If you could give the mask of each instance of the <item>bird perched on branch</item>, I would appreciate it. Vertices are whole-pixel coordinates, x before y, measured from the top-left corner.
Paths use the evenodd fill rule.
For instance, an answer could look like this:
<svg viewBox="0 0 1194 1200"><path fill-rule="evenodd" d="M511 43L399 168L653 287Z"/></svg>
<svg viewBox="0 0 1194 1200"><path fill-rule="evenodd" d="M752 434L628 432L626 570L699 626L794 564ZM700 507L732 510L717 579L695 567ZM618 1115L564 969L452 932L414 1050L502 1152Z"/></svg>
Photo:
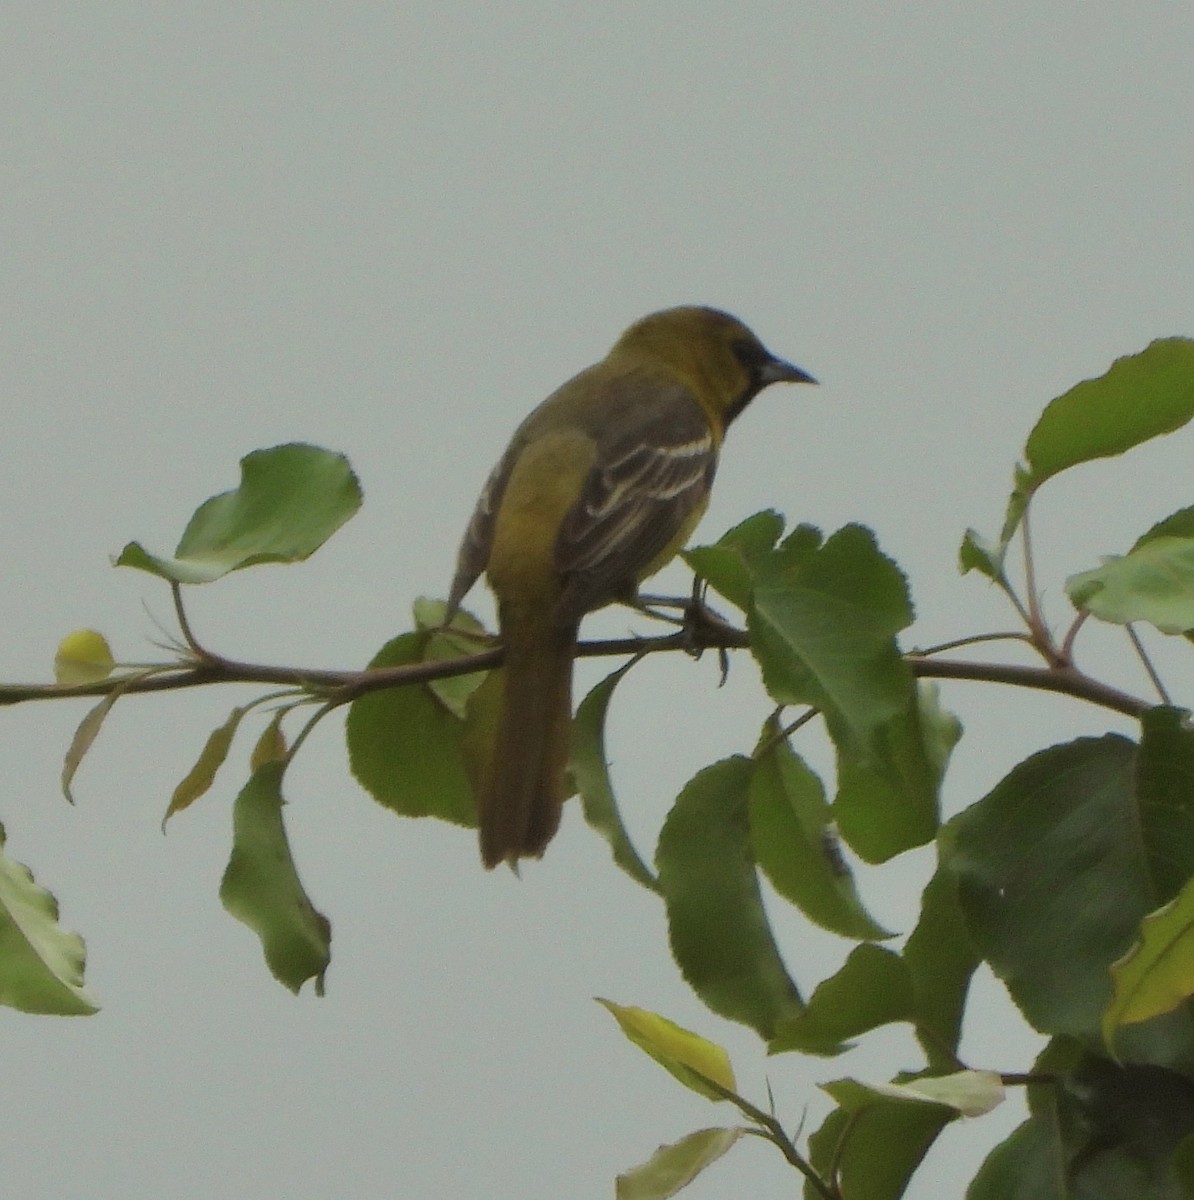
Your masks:
<svg viewBox="0 0 1194 1200"><path fill-rule="evenodd" d="M562 385L527 416L489 477L463 539L448 602L448 620L483 570L496 596L504 662L500 672L501 702L494 743L487 749L478 787L481 856L486 867L541 854L557 830L566 789L573 661L581 618L614 600L633 601L640 583L667 563L683 546L706 507L725 428L762 389L775 382L815 382L805 371L771 354L746 326L725 312L690 305L657 312L630 325L605 358Z"/></svg>

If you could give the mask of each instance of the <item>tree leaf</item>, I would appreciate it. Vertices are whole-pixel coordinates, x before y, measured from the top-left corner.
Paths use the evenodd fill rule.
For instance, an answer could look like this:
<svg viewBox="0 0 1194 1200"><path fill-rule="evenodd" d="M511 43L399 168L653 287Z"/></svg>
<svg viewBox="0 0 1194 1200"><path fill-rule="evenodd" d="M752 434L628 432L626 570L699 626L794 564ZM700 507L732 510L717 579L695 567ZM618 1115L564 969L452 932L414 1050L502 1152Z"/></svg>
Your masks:
<svg viewBox="0 0 1194 1200"><path fill-rule="evenodd" d="M94 743L108 715L133 682L144 677L144 673L124 677L114 685L84 717L76 729L65 756L61 776L61 787L66 800L74 805L72 787L74 778L84 758Z"/></svg>
<svg viewBox="0 0 1194 1200"><path fill-rule="evenodd" d="M735 757L718 762L700 772L681 792L661 832L656 857L659 885L666 903L672 952L685 978L711 1011L753 1027L766 1041L773 1037L783 1021L795 1017L804 1009L798 990L786 972L766 917L750 846L747 799L754 764L747 758Z"/></svg>
<svg viewBox="0 0 1194 1200"><path fill-rule="evenodd" d="M977 570L991 581L1002 585L1006 583L1004 563L1007 548L1005 543L994 544L973 529L967 528L960 547L958 560L960 573L965 574L972 570Z"/></svg>
<svg viewBox="0 0 1194 1200"><path fill-rule="evenodd" d="M598 1002L612 1014L627 1038L651 1057L688 1088L712 1100L728 1099L719 1091L736 1092L736 1081L728 1055L722 1047L680 1026L659 1014L640 1008L620 1005L598 997ZM711 1088L710 1081L718 1086Z"/></svg>
<svg viewBox="0 0 1194 1200"><path fill-rule="evenodd" d="M288 753L287 743L281 725L290 708L283 708L276 711L254 745L249 762L251 771L255 771L267 763L285 760Z"/></svg>
<svg viewBox="0 0 1194 1200"><path fill-rule="evenodd" d="M784 550L750 563L756 582L749 622L752 646L770 693L780 704L810 704L821 710L838 754L838 794L834 809L844 838L867 861L878 862L930 839L937 829L937 774L928 750L915 680L896 643L896 634L911 622L912 612L904 579L895 566L877 550L872 533L858 526L846 526L817 549L794 560Z"/></svg>
<svg viewBox="0 0 1194 1200"><path fill-rule="evenodd" d="M1103 376L1083 381L1050 403L1030 434L1024 449L1030 471L1028 483L1033 490L1061 471L1092 460L1121 454L1144 441L1180 428L1194 416L1194 340L1172 337L1153 341L1145 350L1116 360Z"/></svg>
<svg viewBox="0 0 1194 1200"><path fill-rule="evenodd" d="M1065 585L1070 601L1081 611L1087 611L1102 620L1120 624L1146 620L1168 635L1194 630L1194 537L1156 536L1139 544L1126 555L1106 558L1100 567L1070 576Z"/></svg>
<svg viewBox="0 0 1194 1200"><path fill-rule="evenodd" d="M909 971L917 1035L931 1068L942 1069L956 1062L969 983L980 961L969 935L958 899L956 878L949 870L939 868L923 892L920 917L903 950L903 959Z"/></svg>
<svg viewBox="0 0 1194 1200"><path fill-rule="evenodd" d="M853 874L836 844L834 823L819 780L783 739L775 741L777 726L773 720L764 729L763 742L769 744L752 773L749 797L751 841L756 859L776 891L821 927L845 937L863 939L882 938L890 936L864 909L855 886Z"/></svg>
<svg viewBox="0 0 1194 1200"><path fill-rule="evenodd" d="M109 677L115 665L109 645L103 635L93 630L83 628L64 637L57 648L54 664L55 681L61 686L79 686L101 681Z"/></svg>
<svg viewBox="0 0 1194 1200"><path fill-rule="evenodd" d="M615 863L639 884L653 891L659 891L655 877L638 854L623 824L609 775L604 741L606 716L610 699L616 686L637 661L633 659L593 687L578 708L573 723L569 765L573 781L580 796L585 819L610 845Z"/></svg>
<svg viewBox="0 0 1194 1200"><path fill-rule="evenodd" d="M175 788L161 824L163 831L169 818L176 813L185 809L209 790L219 769L226 759L237 729L247 710L243 707L236 707L231 712L225 723L210 733L200 754L193 767Z"/></svg>
<svg viewBox="0 0 1194 1200"><path fill-rule="evenodd" d="M35 882L29 869L2 853L5 842L4 829L0 825L0 1004L30 1013L53 1015L88 1015L100 1007L84 987L85 948L82 938L58 926L58 904L51 894Z"/></svg>
<svg viewBox="0 0 1194 1200"><path fill-rule="evenodd" d="M475 797L465 769L463 743L467 726L425 685L414 684L364 694L352 702L345 727L352 774L377 802L399 814L412 817L433 816L463 826L476 827ZM371 660L370 670L424 662L429 633L416 631L394 638Z"/></svg>
<svg viewBox="0 0 1194 1200"><path fill-rule="evenodd" d="M619 1176L616 1182L616 1200L664 1200L675 1195L690 1183L710 1165L721 1157L735 1144L745 1131L741 1127L703 1129L690 1134L673 1144L660 1146L647 1162Z"/></svg>
<svg viewBox="0 0 1194 1200"><path fill-rule="evenodd" d="M1136 747L1124 737L1109 735L1099 739L1086 738L1044 750L1017 766L990 794L950 823L946 860L959 882L959 896L973 942L1005 984L1031 1024L1044 1032L1099 1038L1103 1012L1110 998L1109 966L1131 945L1143 916L1158 905L1157 859L1140 835L1141 826L1166 820L1165 814L1139 802L1134 786ZM1142 1030L1127 1056L1164 1061L1188 1047L1192 1027L1186 1012L1178 1025ZM1194 873L1194 862L1178 862L1164 868Z"/></svg>
<svg viewBox="0 0 1194 1200"><path fill-rule="evenodd" d="M126 545L115 564L134 567L178 583L193 584L212 582L235 570L266 562L285 563L305 560L357 511L361 502L361 490L345 456L305 444L293 443L250 453L241 460L241 486L210 498L194 512L173 556L154 556L134 541Z"/></svg>
<svg viewBox="0 0 1194 1200"><path fill-rule="evenodd" d="M324 977L330 961L331 923L311 903L298 876L283 823L281 785L285 764L274 760L256 770L238 796L233 811L234 836L232 852L220 888L220 898L227 911L252 929L260 938L271 974L296 994L306 980L314 978L316 994L323 995Z"/></svg>
<svg viewBox="0 0 1194 1200"><path fill-rule="evenodd" d="M751 557L772 550L783 531L784 517L772 510L764 510L748 518L727 532L712 546L694 547L681 553L684 561L721 596L744 611L749 603L752 581L747 562Z"/></svg>
<svg viewBox="0 0 1194 1200"><path fill-rule="evenodd" d="M1115 1031L1119 1026L1141 1021L1172 1010L1194 994L1194 882L1193 878L1174 901L1143 918L1140 939L1125 955L1111 966L1114 992L1103 1018L1103 1033L1107 1046L1113 1049Z"/></svg>
<svg viewBox="0 0 1194 1200"><path fill-rule="evenodd" d="M853 950L840 970L815 988L804 1013L784 1023L768 1047L769 1053L796 1051L809 1054L834 1055L851 1048L847 1040L889 1023L911 1020L913 1013L913 994L910 976L902 959L894 952L864 943Z"/></svg>
<svg viewBox="0 0 1194 1200"><path fill-rule="evenodd" d="M861 1088L843 1087L843 1094L854 1107L837 1107L809 1140L809 1156L812 1167L825 1179L832 1167L837 1167L841 1195L852 1200L897 1200L904 1195L911 1178L943 1128L958 1116L950 1107L934 1103L918 1103L875 1096ZM806 1184L805 1197L812 1194Z"/></svg>
<svg viewBox="0 0 1194 1200"><path fill-rule="evenodd" d="M420 597L414 603L413 609L417 629L427 631L429 636L423 653L424 661L438 661L469 656L491 647L493 640L479 621L465 610L457 610L450 625L445 626L446 602ZM484 679L482 672L432 680L426 685L454 716L462 720L466 718L469 701Z"/></svg>
<svg viewBox="0 0 1194 1200"><path fill-rule="evenodd" d="M962 1115L971 1117L985 1115L1003 1102L1005 1092L1001 1078L997 1073L989 1071L963 1070L940 1076L921 1075L900 1083L876 1083L845 1079L821 1085L848 1112L861 1112L877 1100L889 1100L905 1104L932 1104L947 1107Z"/></svg>

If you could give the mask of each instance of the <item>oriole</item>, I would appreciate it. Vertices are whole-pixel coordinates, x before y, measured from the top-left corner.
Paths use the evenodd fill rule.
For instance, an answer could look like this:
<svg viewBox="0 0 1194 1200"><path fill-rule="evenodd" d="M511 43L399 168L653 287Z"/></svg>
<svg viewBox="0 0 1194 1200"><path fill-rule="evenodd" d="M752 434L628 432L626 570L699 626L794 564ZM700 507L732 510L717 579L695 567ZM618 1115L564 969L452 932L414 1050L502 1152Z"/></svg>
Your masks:
<svg viewBox="0 0 1194 1200"><path fill-rule="evenodd" d="M524 419L485 485L462 542L448 604L449 618L483 570L496 597L504 655L501 709L495 743L481 772L478 797L481 856L486 867L542 854L559 826L569 746L572 666L580 621L586 613L617 600L634 600L640 583L678 553L705 509L725 429L759 391L773 382L816 382L801 369L771 354L746 326L725 312L691 305L653 313L630 326L603 360L567 381Z"/></svg>

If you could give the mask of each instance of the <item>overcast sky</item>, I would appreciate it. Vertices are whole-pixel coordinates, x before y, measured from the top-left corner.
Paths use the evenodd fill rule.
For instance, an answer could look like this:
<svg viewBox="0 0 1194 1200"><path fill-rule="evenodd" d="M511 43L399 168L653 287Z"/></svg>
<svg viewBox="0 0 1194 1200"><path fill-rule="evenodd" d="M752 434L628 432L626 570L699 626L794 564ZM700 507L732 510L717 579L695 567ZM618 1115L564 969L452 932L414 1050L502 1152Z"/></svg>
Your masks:
<svg viewBox="0 0 1194 1200"><path fill-rule="evenodd" d="M47 679L58 639L80 625L103 629L122 659L145 660L171 611L165 587L107 563L129 538L170 551L195 505L237 481L236 461L249 450L301 438L347 452L367 493L363 512L306 566L256 569L193 593L197 632L224 653L273 662L355 668L408 623L413 598L447 591L457 541L484 476L522 414L647 311L690 301L727 307L823 386L766 392L732 430L703 538L768 505L827 529L862 520L909 574L920 617L909 645L1010 625L1011 617L982 583L954 572L964 526L995 531L1022 440L1048 398L1162 335L1194 333L1194 9L1179 3L648 3L64 3L10 0L0 23L0 354L3 394L1 676ZM385 813L349 779L338 721L324 724L287 778L288 821L303 880L336 929L327 998L293 997L267 975L254 936L222 911L217 896L245 746L205 800L158 832L166 800L214 725L251 690L126 701L78 776L74 810L57 793L61 759L82 705L37 705L0 713L0 811L11 853L60 898L64 925L85 934L98 1017L63 1020L0 1011L5 1107L0 1170L8 1194L36 1199L458 1196L608 1198L614 1176L666 1141L733 1116L684 1091L622 1038L593 995L659 1010L731 1047L744 1091L761 1103L769 1079L788 1125L823 1114L816 1081L919 1064L907 1031L886 1031L846 1061L766 1060L755 1037L705 1011L671 965L660 905L617 872L573 804L543 864L486 874L470 833ZM720 692L710 660L646 663L616 697L610 747L617 787L647 854L677 788L713 757L749 749L768 706L747 660ZM1034 527L1055 621L1066 620L1061 581L1191 500L1188 433L1049 485ZM1129 725L1077 703L958 683L945 696L969 727L946 787L950 812L982 795L1021 755L1052 740ZM1017 1098L992 1117L950 1129L913 1188L915 1197L950 1195L1023 1114ZM964 1048L972 1065L1025 1071L1037 1046L988 978ZM750 1140L688 1195L792 1195L796 1182L773 1149ZM860 887L885 924L908 928L930 863L927 853L860 874ZM776 908L790 970L809 991L850 948ZM1145 685L1109 641L1105 669L1133 691ZM634 619L603 613L592 628L624 633Z"/></svg>

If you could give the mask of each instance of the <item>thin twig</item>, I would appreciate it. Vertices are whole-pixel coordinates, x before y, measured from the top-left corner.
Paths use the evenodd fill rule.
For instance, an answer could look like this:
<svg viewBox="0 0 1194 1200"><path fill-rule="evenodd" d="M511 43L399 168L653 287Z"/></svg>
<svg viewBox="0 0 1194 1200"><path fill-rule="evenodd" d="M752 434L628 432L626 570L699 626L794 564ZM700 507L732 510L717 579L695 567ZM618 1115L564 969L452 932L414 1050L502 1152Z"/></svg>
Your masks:
<svg viewBox="0 0 1194 1200"><path fill-rule="evenodd" d="M1163 683L1153 665L1143 645L1132 624L1128 623L1125 627L1128 636L1150 680L1160 696L1162 703L1168 705L1172 703L1171 699Z"/></svg>
<svg viewBox="0 0 1194 1200"><path fill-rule="evenodd" d="M187 646L199 660L206 659L210 656L198 642L191 628L183 603L181 585L176 581L170 581L171 593L176 617L179 627Z"/></svg>
<svg viewBox="0 0 1194 1200"><path fill-rule="evenodd" d="M779 1122L775 1117L757 1107L738 1094L703 1075L702 1080L725 1099L731 1102L747 1117L761 1127L762 1133L758 1133L778 1147L788 1162L800 1172L824 1200L838 1200L835 1190L830 1187L800 1153Z"/></svg>
<svg viewBox="0 0 1194 1200"><path fill-rule="evenodd" d="M925 657L964 647L998 641L1011 640L1033 644L1031 636L1023 631L1006 631L995 633L972 635L951 640L926 648L918 648L910 652L912 656Z"/></svg>
<svg viewBox="0 0 1194 1200"><path fill-rule="evenodd" d="M1074 645L1078 634L1088 618L1090 613L1086 610L1079 611L1066 634L1060 651L1062 658L1066 664L1072 664L1074 660Z"/></svg>

